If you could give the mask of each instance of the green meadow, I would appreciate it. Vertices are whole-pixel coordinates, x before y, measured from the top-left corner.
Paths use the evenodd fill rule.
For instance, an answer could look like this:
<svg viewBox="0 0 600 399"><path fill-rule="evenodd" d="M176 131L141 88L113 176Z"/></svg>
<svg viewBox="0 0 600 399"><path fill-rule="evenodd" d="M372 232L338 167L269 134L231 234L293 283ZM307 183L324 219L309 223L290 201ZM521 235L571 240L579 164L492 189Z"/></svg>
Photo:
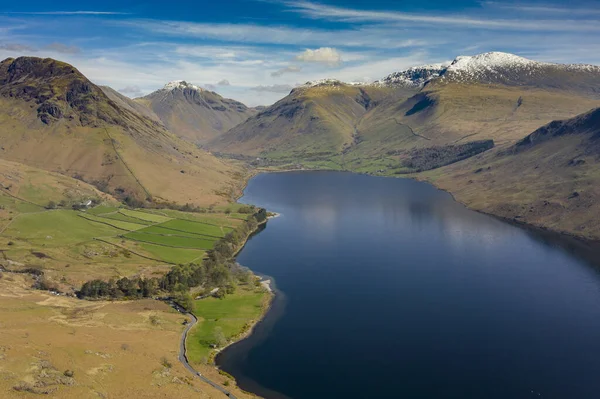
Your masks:
<svg viewBox="0 0 600 399"><path fill-rule="evenodd" d="M88 264L78 273L85 276L85 268L94 271L94 275L106 273L109 277L117 272L113 265L131 264L136 269L172 264L182 264L200 261L219 239L243 222L235 213L218 208L202 213L183 212L165 209L130 209L113 205L103 205L79 211L66 208L46 209L0 192L0 249L11 259L24 264L49 268L66 275L71 264Z"/></svg>
<svg viewBox="0 0 600 399"><path fill-rule="evenodd" d="M222 346L228 342L236 339L241 334L247 331L254 322L260 318L268 304L269 294L264 288L247 285L239 285L234 294L230 294L221 299L210 297L194 301L194 313L198 319L198 323L190 332L187 339L187 353L189 360L193 363L205 363L209 358L214 346Z"/></svg>

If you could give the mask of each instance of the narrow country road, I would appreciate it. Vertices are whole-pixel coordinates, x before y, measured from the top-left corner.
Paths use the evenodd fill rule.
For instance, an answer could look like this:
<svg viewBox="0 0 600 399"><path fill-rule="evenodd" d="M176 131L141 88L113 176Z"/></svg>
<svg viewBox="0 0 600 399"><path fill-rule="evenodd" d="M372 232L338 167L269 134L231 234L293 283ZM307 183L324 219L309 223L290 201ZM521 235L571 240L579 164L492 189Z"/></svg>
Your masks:
<svg viewBox="0 0 600 399"><path fill-rule="evenodd" d="M186 341L188 333L192 327L196 324L197 320L196 316L190 313L183 312L185 315L190 316L191 322L187 324L182 335L180 343L179 360L188 370L203 381L209 384L220 391L229 398L236 399L234 395L225 389L221 386L207 378L202 375L191 366L188 361L186 353Z"/></svg>

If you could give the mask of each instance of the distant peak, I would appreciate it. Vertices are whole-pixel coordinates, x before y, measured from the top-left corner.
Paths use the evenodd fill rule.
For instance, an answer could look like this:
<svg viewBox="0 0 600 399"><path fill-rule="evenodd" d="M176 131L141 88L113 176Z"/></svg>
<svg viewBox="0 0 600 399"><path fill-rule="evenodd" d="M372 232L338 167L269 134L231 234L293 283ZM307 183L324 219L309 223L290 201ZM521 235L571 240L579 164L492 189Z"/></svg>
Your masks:
<svg viewBox="0 0 600 399"><path fill-rule="evenodd" d="M456 71L461 70L468 70L484 68L499 67L512 67L538 65L543 65L547 63L534 61L523 57L508 53L500 52L489 52L471 56L457 56L447 69Z"/></svg>
<svg viewBox="0 0 600 399"><path fill-rule="evenodd" d="M202 87L187 82L183 80L176 80L178 81L173 81L166 84L163 88L163 90L167 90L182 89L182 90L187 88L199 91L205 91L205 89L201 88Z"/></svg>
<svg viewBox="0 0 600 399"><path fill-rule="evenodd" d="M337 79L333 79L327 78L329 79L321 79L313 81L309 81L307 82L303 85L300 87L307 87L326 86L335 86L342 85L345 83Z"/></svg>

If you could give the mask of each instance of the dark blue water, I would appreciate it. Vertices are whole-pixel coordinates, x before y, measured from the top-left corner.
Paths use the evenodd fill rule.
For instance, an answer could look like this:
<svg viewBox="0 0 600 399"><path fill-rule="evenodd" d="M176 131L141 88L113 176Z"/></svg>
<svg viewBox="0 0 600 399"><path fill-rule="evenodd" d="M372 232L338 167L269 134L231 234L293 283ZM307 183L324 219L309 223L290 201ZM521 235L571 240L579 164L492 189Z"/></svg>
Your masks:
<svg viewBox="0 0 600 399"><path fill-rule="evenodd" d="M332 172L262 174L251 180L241 202L256 204L282 214L269 222L265 230L251 239L237 260L254 271L274 277L281 293L272 311L251 338L231 347L217 359L222 368L235 376L243 388L270 398L459 398L463 399L576 398L600 398L600 274L593 264L594 252L569 241L529 231L467 209L452 200L451 196L426 184L404 179L383 178Z"/></svg>

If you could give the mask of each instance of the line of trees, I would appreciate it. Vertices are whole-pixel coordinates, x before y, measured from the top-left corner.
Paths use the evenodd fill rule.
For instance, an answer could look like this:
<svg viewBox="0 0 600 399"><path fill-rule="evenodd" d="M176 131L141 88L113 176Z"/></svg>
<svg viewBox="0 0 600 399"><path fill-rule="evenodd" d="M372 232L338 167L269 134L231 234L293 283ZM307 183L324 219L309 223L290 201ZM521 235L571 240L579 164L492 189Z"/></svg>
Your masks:
<svg viewBox="0 0 600 399"><path fill-rule="evenodd" d="M170 293L177 301L181 305L189 310L193 303L189 294L189 288L202 287L207 291L213 288L219 288L219 296L234 292L237 283L248 283L250 279L250 273L231 260L236 252L246 240L247 236L256 230L267 218L267 211L261 208L247 219L242 225L227 234L215 243L213 249L207 251L207 257L200 263L193 263L173 266L170 271L160 278L131 278L124 277L117 280L112 279L108 281L98 280L92 280L85 283L77 293L78 298L97 298L132 299L152 297L161 292Z"/></svg>

